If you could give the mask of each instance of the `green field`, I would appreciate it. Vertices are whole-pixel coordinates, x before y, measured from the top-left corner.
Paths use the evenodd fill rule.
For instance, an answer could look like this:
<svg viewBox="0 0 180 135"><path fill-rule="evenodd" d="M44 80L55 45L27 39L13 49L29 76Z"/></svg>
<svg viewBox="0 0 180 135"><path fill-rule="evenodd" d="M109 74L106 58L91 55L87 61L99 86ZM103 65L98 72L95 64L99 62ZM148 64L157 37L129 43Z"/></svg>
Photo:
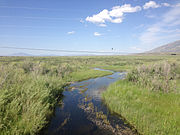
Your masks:
<svg viewBox="0 0 180 135"><path fill-rule="evenodd" d="M158 134L158 135L162 134L175 135L180 134L180 74L180 66L179 59L172 59L167 57L167 59L154 63L147 63L141 66L135 67L128 72L126 79L118 81L110 86L107 91L103 93L103 97L107 105L111 111L119 114L125 118L131 125L137 129L139 133L147 135L153 135Z"/></svg>
<svg viewBox="0 0 180 135"><path fill-rule="evenodd" d="M180 121L180 105L179 94L180 82L178 77L180 60L179 56L168 56L164 55L150 56L139 55L133 56L94 56L72 57L0 57L0 92L1 90L0 99L0 134L37 134L42 128L46 126L55 106L59 100L56 99L62 99L64 87L73 82L106 75L111 74L111 72L100 71L92 70L95 67L117 71L126 71L129 73L126 80L123 80L111 85L103 95L104 99L111 110L120 114L141 133L148 134L152 134L156 133L163 134L174 134L179 133ZM167 67L168 75L164 76L158 73L149 73L152 69L147 69L146 72L140 72L135 68L147 66L153 68L154 63L161 63L159 64L170 63L171 67L175 62L175 68L172 66L172 74ZM154 78L157 85L152 82ZM142 78L144 77L150 78L150 80ZM169 79L169 75L174 75ZM168 85L164 87L163 83Z"/></svg>
<svg viewBox="0 0 180 135"><path fill-rule="evenodd" d="M48 122L48 118L52 113L54 107L57 102L57 99L62 97L63 87L75 81L79 81L90 78L111 74L110 72L96 71L91 68L88 64L89 61L88 58L77 58L51 57L47 58L23 57L1 57L0 70L0 92L1 90L0 99L0 134L34 134L40 131Z"/></svg>

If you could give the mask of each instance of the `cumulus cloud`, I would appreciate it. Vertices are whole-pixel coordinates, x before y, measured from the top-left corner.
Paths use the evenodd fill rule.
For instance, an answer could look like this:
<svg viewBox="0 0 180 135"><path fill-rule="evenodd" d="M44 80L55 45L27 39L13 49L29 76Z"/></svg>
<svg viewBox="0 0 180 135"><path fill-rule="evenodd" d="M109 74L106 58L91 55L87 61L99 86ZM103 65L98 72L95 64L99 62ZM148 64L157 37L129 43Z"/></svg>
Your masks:
<svg viewBox="0 0 180 135"><path fill-rule="evenodd" d="M75 31L71 31L66 33L69 35L71 35L75 33Z"/></svg>
<svg viewBox="0 0 180 135"><path fill-rule="evenodd" d="M130 4L125 4L121 6L117 6L113 7L111 11L110 10L110 15L114 17L122 17L123 15L123 13L131 13L136 12L141 10L141 7L139 6L133 7L132 8Z"/></svg>
<svg viewBox="0 0 180 135"><path fill-rule="evenodd" d="M105 9L99 13L92 16L88 16L86 19L86 21L88 21L94 23L101 24L98 26L102 26L106 23L105 22L117 23L121 23L123 21L124 13L130 13L137 12L141 10L141 7L139 6L132 7L130 4L125 4L121 6L117 6L113 7L109 12L107 9Z"/></svg>
<svg viewBox="0 0 180 135"><path fill-rule="evenodd" d="M143 7L145 9L153 8L157 8L161 6L154 1L150 1L146 3L145 4Z"/></svg>
<svg viewBox="0 0 180 135"><path fill-rule="evenodd" d="M144 10L145 8L145 10L150 8L154 8L165 7L170 7L172 6L168 3L164 3L158 4L154 1L150 1L146 3L145 3L143 7Z"/></svg>
<svg viewBox="0 0 180 135"><path fill-rule="evenodd" d="M132 13L137 12L142 10L141 6L131 6L131 4L125 4L121 6L115 6L111 8L113 9L109 10L105 9L103 10L97 14L95 14L91 16L86 17L86 19L85 20L89 22L97 24L97 25L102 27L106 27L106 22L117 23L122 23L124 18L124 15L127 13ZM145 3L143 7L143 9L156 8L164 6L164 7L168 7L172 6L168 3L164 3L158 4L154 1L150 1L146 3Z"/></svg>
<svg viewBox="0 0 180 135"><path fill-rule="evenodd" d="M122 22L122 18L117 18L115 19L114 19L110 22L115 23L121 23Z"/></svg>
<svg viewBox="0 0 180 135"><path fill-rule="evenodd" d="M97 32L94 32L94 36L100 36L103 35Z"/></svg>
<svg viewBox="0 0 180 135"><path fill-rule="evenodd" d="M93 17L89 17L89 15L86 19L86 21L88 21L94 23L105 23L106 20L111 20L111 17L109 15L109 11L106 9L104 9L104 10L97 14L92 16Z"/></svg>

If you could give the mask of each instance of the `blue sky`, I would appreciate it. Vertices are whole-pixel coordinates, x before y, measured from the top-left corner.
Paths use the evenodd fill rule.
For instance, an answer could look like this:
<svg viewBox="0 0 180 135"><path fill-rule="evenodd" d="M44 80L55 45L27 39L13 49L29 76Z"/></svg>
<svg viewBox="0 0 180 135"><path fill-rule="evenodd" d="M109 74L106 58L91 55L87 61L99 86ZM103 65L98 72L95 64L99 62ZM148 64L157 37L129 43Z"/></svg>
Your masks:
<svg viewBox="0 0 180 135"><path fill-rule="evenodd" d="M148 0L77 0L28 0L29 1L21 0L16 1L14 0L0 0L0 46L24 47L29 48L59 49L70 50L106 51L112 51L112 47L114 52L122 52L131 53L142 52L167 43L180 39L180 0L156 0L152 1ZM5 55L18 52L34 53L39 54L48 52L46 52L5 49L0 48L0 55ZM52 54L52 51L48 53Z"/></svg>

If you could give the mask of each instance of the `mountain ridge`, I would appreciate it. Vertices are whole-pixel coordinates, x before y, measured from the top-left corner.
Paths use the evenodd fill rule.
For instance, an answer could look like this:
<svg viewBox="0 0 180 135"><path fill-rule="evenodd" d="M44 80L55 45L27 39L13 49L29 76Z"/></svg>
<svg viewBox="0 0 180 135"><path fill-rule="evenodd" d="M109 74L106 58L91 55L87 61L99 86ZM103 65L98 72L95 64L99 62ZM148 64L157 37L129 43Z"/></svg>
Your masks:
<svg viewBox="0 0 180 135"><path fill-rule="evenodd" d="M173 42L172 42L161 46L153 49L145 53L180 53L180 40L178 40Z"/></svg>

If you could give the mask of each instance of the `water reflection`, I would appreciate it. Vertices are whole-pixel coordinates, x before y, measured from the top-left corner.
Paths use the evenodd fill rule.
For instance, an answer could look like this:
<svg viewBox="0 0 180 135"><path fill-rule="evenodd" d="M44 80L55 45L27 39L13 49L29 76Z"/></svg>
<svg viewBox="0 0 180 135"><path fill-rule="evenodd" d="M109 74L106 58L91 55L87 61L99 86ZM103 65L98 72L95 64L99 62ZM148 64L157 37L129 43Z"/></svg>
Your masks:
<svg viewBox="0 0 180 135"><path fill-rule="evenodd" d="M107 108L103 103L101 99L101 93L106 90L109 85L119 79L123 79L125 77L125 73L113 72L113 74L111 75L106 76L97 78L75 83L70 85L63 93L64 96L63 101L63 107L56 106L55 111L55 115L52 119L47 129L44 134L63 135L95 135L102 134L106 135L111 134L135 134L131 130L128 125L124 124L124 121L118 117L114 115L110 114L109 110ZM100 70L98 69L96 68L96 70Z"/></svg>

